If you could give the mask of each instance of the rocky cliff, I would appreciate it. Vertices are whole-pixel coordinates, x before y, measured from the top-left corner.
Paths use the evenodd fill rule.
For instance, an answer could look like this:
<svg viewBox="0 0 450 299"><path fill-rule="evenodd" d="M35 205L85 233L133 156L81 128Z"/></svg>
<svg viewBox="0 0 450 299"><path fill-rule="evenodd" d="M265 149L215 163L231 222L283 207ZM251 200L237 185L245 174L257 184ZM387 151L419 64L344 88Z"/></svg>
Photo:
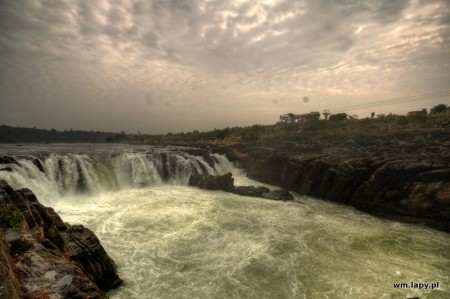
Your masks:
<svg viewBox="0 0 450 299"><path fill-rule="evenodd" d="M114 262L108 255L93 232L81 225L71 225L64 223L54 210L40 204L35 195L28 189L14 190L4 181L0 181L0 254L3 280L0 298L107 298L105 291L120 285L121 281L116 272Z"/></svg>
<svg viewBox="0 0 450 299"><path fill-rule="evenodd" d="M375 215L412 223L421 223L440 230L450 232L450 131L425 131L405 132L375 136L361 136L357 138L345 138L341 140L311 140L268 142L256 145L242 145L217 150L226 153L229 159L240 162L246 170L249 177L262 182L279 186L292 191L326 200L350 205L358 209Z"/></svg>

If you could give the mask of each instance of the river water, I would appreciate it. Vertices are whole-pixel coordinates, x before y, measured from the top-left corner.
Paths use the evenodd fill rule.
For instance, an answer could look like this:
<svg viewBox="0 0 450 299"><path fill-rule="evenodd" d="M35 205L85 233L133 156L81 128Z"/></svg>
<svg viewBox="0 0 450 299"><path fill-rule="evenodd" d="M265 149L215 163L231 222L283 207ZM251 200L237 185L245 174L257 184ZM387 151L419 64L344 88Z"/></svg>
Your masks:
<svg viewBox="0 0 450 299"><path fill-rule="evenodd" d="M377 218L358 212L351 208L297 195L295 202L280 202L240 196L220 191L201 190L186 186L190 173L220 174L232 170L237 185L262 185L245 177L242 171L233 167L223 156L213 155L210 160L178 149L86 144L82 145L26 145L22 147L0 145L0 156L13 156L20 164L0 165L0 169L9 166L13 171L0 170L0 179L5 179L15 188L30 187L38 196L41 202L54 208L64 220L73 224L80 223L94 231L111 257L116 261L120 277L125 281L122 287L109 293L110 298L397 298L450 298L450 235L415 225L402 224ZM393 283L429 283L428 289L395 289Z"/></svg>

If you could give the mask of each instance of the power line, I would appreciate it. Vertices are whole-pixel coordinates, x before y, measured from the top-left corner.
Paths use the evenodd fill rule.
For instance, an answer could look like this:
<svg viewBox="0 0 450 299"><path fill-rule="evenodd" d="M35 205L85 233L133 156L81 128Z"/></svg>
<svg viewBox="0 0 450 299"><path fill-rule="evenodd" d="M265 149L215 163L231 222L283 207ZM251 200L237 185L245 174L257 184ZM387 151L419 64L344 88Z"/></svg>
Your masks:
<svg viewBox="0 0 450 299"><path fill-rule="evenodd" d="M343 109L364 106L383 105L393 103L399 103L412 101L426 99L430 98L437 97L445 96L450 94L450 91L440 91L438 92L434 92L425 94L410 96L400 98L396 98L388 100L379 101L366 103L352 105L339 107L334 109Z"/></svg>
<svg viewBox="0 0 450 299"><path fill-rule="evenodd" d="M422 97L418 97L407 99L400 100L389 102L374 104L370 104L357 106L353 107L349 107L348 110L355 110L364 108L368 108L384 106L407 103L417 101L429 100L439 98L450 96L450 93L442 93L444 94L440 94Z"/></svg>
<svg viewBox="0 0 450 299"><path fill-rule="evenodd" d="M352 105L339 107L331 109L329 110L344 110L348 111L361 109L392 105L397 104L407 103L417 101L429 100L434 99L450 96L450 90L442 90L444 91L439 91L418 95L404 97L387 100L372 102Z"/></svg>

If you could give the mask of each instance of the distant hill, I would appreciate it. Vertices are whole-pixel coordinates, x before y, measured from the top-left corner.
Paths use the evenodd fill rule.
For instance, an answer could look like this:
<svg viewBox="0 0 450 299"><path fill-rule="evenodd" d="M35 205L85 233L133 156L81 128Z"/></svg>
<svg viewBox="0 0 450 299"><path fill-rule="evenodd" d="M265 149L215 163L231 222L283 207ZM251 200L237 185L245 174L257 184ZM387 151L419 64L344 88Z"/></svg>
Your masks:
<svg viewBox="0 0 450 299"><path fill-rule="evenodd" d="M57 131L54 129L49 130L33 128L12 127L4 125L0 125L0 143L77 143L95 143L110 142L119 134L113 133L86 131L77 131L73 130L65 131Z"/></svg>

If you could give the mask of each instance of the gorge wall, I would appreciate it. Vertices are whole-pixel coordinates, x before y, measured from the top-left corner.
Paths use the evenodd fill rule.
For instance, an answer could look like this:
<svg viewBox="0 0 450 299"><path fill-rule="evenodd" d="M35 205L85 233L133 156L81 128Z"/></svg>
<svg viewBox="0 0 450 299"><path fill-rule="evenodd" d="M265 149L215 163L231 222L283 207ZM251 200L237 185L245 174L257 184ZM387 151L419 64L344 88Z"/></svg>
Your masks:
<svg viewBox="0 0 450 299"><path fill-rule="evenodd" d="M398 136L383 136L363 138L341 142L318 141L312 142L286 142L255 145L242 145L218 150L225 151L230 159L238 162L246 169L248 176L256 180L303 194L334 202L350 205L362 211L375 215L405 222L420 223L450 233L450 140L448 130L439 132L419 132L423 138L414 138L409 133Z"/></svg>

